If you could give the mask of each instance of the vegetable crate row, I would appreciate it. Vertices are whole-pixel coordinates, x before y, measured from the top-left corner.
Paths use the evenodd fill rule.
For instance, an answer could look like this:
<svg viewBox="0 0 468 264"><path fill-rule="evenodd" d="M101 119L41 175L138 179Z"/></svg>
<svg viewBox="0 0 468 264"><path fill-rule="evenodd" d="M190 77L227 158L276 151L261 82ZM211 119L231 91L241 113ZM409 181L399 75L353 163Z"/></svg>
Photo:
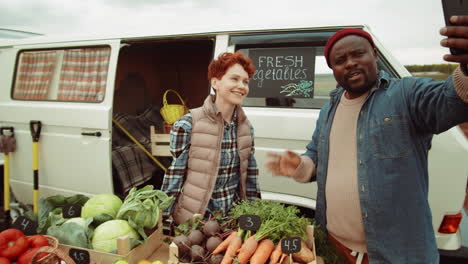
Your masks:
<svg viewBox="0 0 468 264"><path fill-rule="evenodd" d="M76 264L111 263L118 259L126 260L132 264L150 256L161 246L163 238L162 231L162 210L166 209L174 199L160 190L154 190L152 186L148 185L139 189L133 187L123 201L118 196L111 194L98 194L89 198L82 195L67 197L59 195L39 199L39 213L27 212L13 223L14 227L21 230L26 234L43 234L56 238L59 243L58 250L71 258Z"/></svg>
<svg viewBox="0 0 468 264"><path fill-rule="evenodd" d="M307 236L307 240L302 243L302 247L306 247L312 252L313 256L311 257L314 259L306 264L321 264L317 260L316 250L314 236L314 225L310 225L306 227ZM268 259L270 264L276 264L281 263L281 264L304 263L299 260L303 258L299 255L304 254L304 248L300 248L303 250L296 253L290 254L285 257L281 258L280 256L276 262L274 261L272 262L273 251L265 253L269 255ZM176 244L172 242L169 247L169 255L168 264L186 264L179 261L180 259L179 249ZM236 263L234 260L232 263ZM298 245L293 245L296 246Z"/></svg>
<svg viewBox="0 0 468 264"><path fill-rule="evenodd" d="M272 264L307 263L317 263L313 220L300 215L299 208L292 206L288 206L272 201L257 199L253 201L243 201L232 208L228 214L220 217L215 214L209 220L204 220L199 217L195 217L175 227L175 236L172 240L169 251L169 264L187 263L208 264L261 264L268 263Z"/></svg>
<svg viewBox="0 0 468 264"><path fill-rule="evenodd" d="M119 259L123 259L130 263L137 263L139 260L148 258L163 244L162 221L160 217L157 229L146 239L145 243L141 244L131 250L130 240L128 236L123 237L118 239L117 244L117 254L107 253L94 250L61 244L59 245L59 249L73 257L74 260L78 260L77 264L82 260L81 263L98 264L109 264Z"/></svg>

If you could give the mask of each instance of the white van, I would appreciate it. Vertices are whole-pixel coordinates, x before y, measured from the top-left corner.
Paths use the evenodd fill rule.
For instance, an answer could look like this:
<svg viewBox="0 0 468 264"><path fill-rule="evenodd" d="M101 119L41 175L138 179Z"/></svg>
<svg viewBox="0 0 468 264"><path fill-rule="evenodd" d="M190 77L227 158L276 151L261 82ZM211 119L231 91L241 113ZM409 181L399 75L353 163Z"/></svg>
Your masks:
<svg viewBox="0 0 468 264"><path fill-rule="evenodd" d="M240 50L255 60L257 71L250 85L250 93L244 104L246 112L255 129L256 156L260 172L260 184L263 198L296 205L311 212L315 209L316 183L300 184L281 177L272 177L263 166L268 151L281 151L289 149L302 153L311 138L321 106L329 100L329 92L337 86L323 55L324 44L332 34L343 27L322 27L273 30L211 31L168 30L148 35L89 38L77 37L39 37L27 40L17 40L0 44L0 127L13 127L17 144L17 151L10 154L10 173L12 190L20 201L31 203L33 186L31 121L40 121L42 125L39 141L39 192L42 197L58 194L70 195L79 193L87 195L110 192L122 193L132 185L144 184L148 180L134 171L132 175L140 178L123 180L116 163L115 138L120 132L113 127L113 117L124 121L147 114L161 106L163 93L168 89L176 90L191 108L199 106L210 91L207 79L207 66L212 58L223 52ZM430 185L429 198L438 245L442 249L456 249L460 247L461 236L456 226L449 235L438 232L440 226L453 224L463 205L468 171L468 142L458 126L434 137L429 157ZM409 72L388 53L374 35L379 57L378 66L397 78L409 76ZM144 127L142 131L135 128L134 133L149 133L150 127ZM162 119L153 119L158 130L162 128ZM291 94L290 86L298 88L301 93ZM167 100L177 103L177 97L171 96ZM158 167L149 161L153 169L158 172ZM139 159L151 159L140 153ZM368 31L366 26L356 26Z"/></svg>

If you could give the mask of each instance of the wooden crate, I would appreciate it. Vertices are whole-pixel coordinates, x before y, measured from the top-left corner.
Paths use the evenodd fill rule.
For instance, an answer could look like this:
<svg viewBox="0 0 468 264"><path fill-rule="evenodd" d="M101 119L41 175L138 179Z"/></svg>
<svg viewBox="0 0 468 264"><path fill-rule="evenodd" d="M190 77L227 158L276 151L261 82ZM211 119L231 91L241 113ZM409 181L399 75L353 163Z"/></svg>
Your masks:
<svg viewBox="0 0 468 264"><path fill-rule="evenodd" d="M153 157L154 156L173 156L170 152L169 147L170 134L156 133L154 126L150 126L150 130L151 148Z"/></svg>
<svg viewBox="0 0 468 264"><path fill-rule="evenodd" d="M160 218L157 228L147 239L145 243L138 246L130 250L130 242L128 237L119 238L118 243L118 247L117 254L108 253L72 246L61 244L59 244L59 250L70 256L70 249L76 249L86 251L90 254L90 264L112 264L115 260L120 259L124 259L131 264L136 264L139 260L151 258L158 249L162 246L163 242L164 236L162 232L162 219Z"/></svg>
<svg viewBox="0 0 468 264"><path fill-rule="evenodd" d="M315 244L314 231L314 227L313 225L309 225L308 227L307 225L307 234L308 240L304 241L314 254L315 258L312 262L306 263L309 264L319 264L324 262L318 262L317 257ZM186 264L184 263L179 263L178 258L178 248L176 244L172 242L169 246L169 254L167 264Z"/></svg>

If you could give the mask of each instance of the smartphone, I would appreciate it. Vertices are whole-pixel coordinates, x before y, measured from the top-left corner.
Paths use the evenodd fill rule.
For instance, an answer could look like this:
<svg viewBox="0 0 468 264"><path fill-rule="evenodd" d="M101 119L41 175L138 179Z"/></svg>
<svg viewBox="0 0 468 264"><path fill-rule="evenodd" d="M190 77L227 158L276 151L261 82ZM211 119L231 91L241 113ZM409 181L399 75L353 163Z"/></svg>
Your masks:
<svg viewBox="0 0 468 264"><path fill-rule="evenodd" d="M468 0L442 0L442 3L445 21L446 26L452 26L454 25L450 22L450 18L451 16L462 15L468 15ZM456 55L464 54L468 53L468 50L450 48L450 50L451 54Z"/></svg>

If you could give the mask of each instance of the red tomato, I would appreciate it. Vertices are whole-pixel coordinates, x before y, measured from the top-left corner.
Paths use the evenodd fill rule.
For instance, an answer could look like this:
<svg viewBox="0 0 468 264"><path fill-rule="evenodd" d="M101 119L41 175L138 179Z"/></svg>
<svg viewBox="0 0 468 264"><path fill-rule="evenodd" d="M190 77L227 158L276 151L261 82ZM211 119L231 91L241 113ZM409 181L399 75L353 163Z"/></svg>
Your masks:
<svg viewBox="0 0 468 264"><path fill-rule="evenodd" d="M0 257L0 264L11 264L11 261L9 259L2 257Z"/></svg>
<svg viewBox="0 0 468 264"><path fill-rule="evenodd" d="M34 235L29 237L28 236L29 247L32 248L47 246L49 245L49 243L46 237L42 235Z"/></svg>
<svg viewBox="0 0 468 264"><path fill-rule="evenodd" d="M30 248L19 257L17 262L15 263L18 264L30 264L31 262L33 257L37 251L41 249L40 247L35 247L37 248ZM35 259L38 260L48 254L46 253L39 253L39 256Z"/></svg>
<svg viewBox="0 0 468 264"><path fill-rule="evenodd" d="M29 244L27 239L21 231L16 229L8 229L0 233L0 257L4 257L11 260L15 259L27 250Z"/></svg>

